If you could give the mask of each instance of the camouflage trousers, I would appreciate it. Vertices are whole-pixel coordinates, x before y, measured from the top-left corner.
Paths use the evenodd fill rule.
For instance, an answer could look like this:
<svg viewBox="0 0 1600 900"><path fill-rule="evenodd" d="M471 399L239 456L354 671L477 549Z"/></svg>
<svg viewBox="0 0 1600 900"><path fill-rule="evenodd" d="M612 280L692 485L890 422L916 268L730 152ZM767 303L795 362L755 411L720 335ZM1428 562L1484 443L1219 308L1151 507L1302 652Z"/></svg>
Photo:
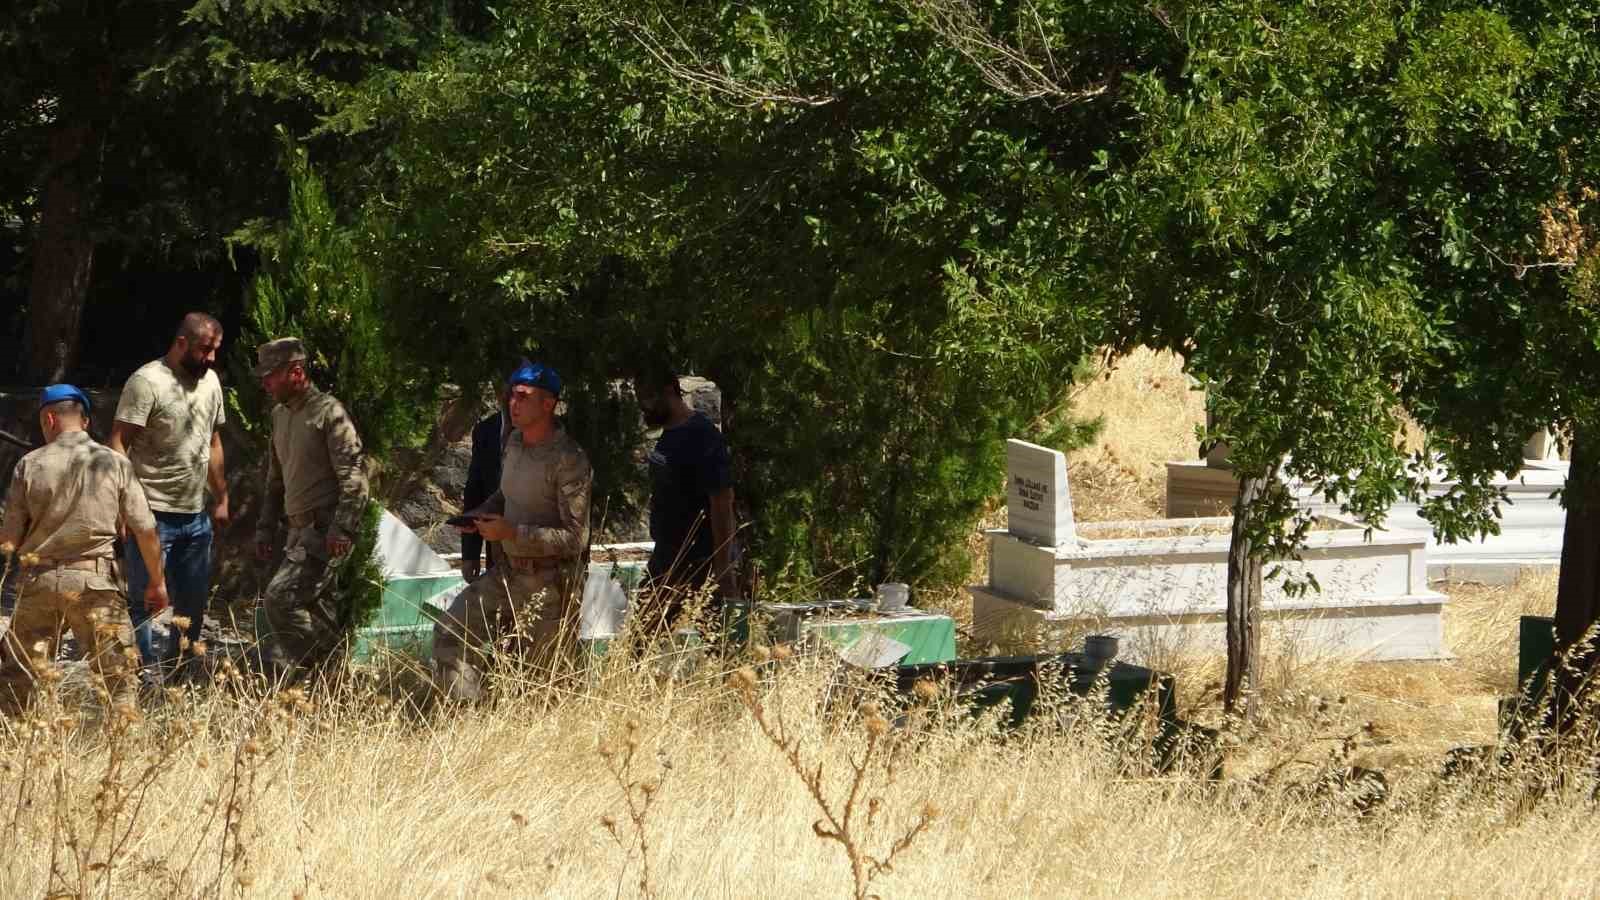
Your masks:
<svg viewBox="0 0 1600 900"><path fill-rule="evenodd" d="M327 528L324 514L318 513L314 523L289 529L283 559L265 590L261 601L269 631L261 639L263 670L274 682L293 683L322 668L339 647L343 635L331 590L336 568L328 557L326 546Z"/></svg>
<svg viewBox="0 0 1600 900"><path fill-rule="evenodd" d="M529 572L512 571L498 564L460 592L434 627L432 649L433 668L437 687L449 699L472 703L482 699L488 647L510 631L517 635L524 662L540 675L558 675L562 661L568 659L577 637L577 605L572 586L572 565Z"/></svg>
<svg viewBox="0 0 1600 900"><path fill-rule="evenodd" d="M64 631L71 630L91 667L103 680L113 703L136 702L134 671L137 658L124 594L115 578L109 559L98 569L44 569L24 574L19 582L14 617L0 647L0 711L15 716L26 710L43 667L52 665Z"/></svg>

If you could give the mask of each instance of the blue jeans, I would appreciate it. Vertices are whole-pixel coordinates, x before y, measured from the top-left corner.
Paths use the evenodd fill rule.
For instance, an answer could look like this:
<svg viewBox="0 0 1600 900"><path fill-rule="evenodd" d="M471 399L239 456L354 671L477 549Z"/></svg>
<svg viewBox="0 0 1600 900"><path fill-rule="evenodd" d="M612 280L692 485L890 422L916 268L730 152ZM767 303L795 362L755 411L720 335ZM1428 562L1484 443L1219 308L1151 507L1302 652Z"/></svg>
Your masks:
<svg viewBox="0 0 1600 900"><path fill-rule="evenodd" d="M209 580L213 537L212 522L208 512L182 513L155 511L168 592L175 615L188 617L189 625L185 633L191 643L198 640L209 598ZM145 607L144 592L150 579L135 539L130 535L125 542L125 571L128 589L127 603L142 663L146 666L175 660L179 653L178 635L174 635L159 648Z"/></svg>

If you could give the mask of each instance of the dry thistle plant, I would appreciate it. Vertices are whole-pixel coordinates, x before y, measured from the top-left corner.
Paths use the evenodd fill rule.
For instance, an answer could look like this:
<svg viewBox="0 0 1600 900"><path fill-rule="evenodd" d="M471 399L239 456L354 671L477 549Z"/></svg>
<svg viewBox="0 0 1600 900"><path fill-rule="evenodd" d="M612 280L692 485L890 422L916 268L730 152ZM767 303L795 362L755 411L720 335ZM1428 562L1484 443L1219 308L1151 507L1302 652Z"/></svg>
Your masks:
<svg viewBox="0 0 1600 900"><path fill-rule="evenodd" d="M891 841L886 848L874 851L867 846L884 804L876 779L893 782L897 756L892 751L891 724L876 701L866 701L857 710L866 741L859 757L849 756L850 782L843 797L829 799L825 763L808 763L801 754L801 738L791 735L783 719L781 702L770 715L758 692L760 680L755 670L746 666L729 675L728 683L749 711L761 735L776 748L805 789L822 816L811 825L817 838L837 844L848 859L856 900L869 898L872 880L893 871L894 861L909 849L939 815L938 806L925 800L914 822ZM756 647L752 653L763 663L770 662L775 691L781 690L780 670L791 654L790 648L781 645L773 648ZM919 690L915 695L919 702L931 701L937 691Z"/></svg>
<svg viewBox="0 0 1600 900"><path fill-rule="evenodd" d="M36 658L37 686L34 702L11 731L18 743L4 754L4 775L15 779L15 792L3 845L8 858L21 860L50 848L38 874L45 897L126 896L132 883L171 896L219 896L243 891L255 882L249 842L262 831L252 814L278 774L267 766L290 732L291 713L310 711L309 701L295 690L270 699L214 693L201 705L184 704L185 693L173 689L159 712L146 717L130 702L114 702L98 729L85 729L86 719L74 710L61 689L61 671ZM233 743L234 765L194 809L180 846L163 835L166 815L153 800L175 768L192 766L197 775L211 768L203 746L218 737ZM92 693L104 701L111 697L109 687L99 675ZM212 859L216 861L214 873L203 875Z"/></svg>
<svg viewBox="0 0 1600 900"><path fill-rule="evenodd" d="M580 646L578 621L575 614L567 616L559 623L553 638L540 637L538 617L539 602L534 602L510 611L510 624L499 636L484 672L485 694L494 704L510 704L545 710L581 691L585 679L578 653Z"/></svg>
<svg viewBox="0 0 1600 900"><path fill-rule="evenodd" d="M197 737L209 723L211 732L221 731L229 750L230 766L213 793L201 800L204 812L184 867L173 875L174 883L202 895L220 896L224 892L241 893L255 884L257 876L251 841L260 838L264 832L257 810L270 789L284 773L271 763L284 754L300 720L315 712L315 704L303 688L291 688L275 694L267 693L259 685L244 680L227 660L219 673L234 684L238 693L212 695L208 704L177 711L175 727ZM193 882L215 859L213 874L196 887ZM199 754L194 765L202 771L211 768L209 756ZM170 695L174 705L183 694L175 689ZM206 723L201 716L211 716L212 722Z"/></svg>
<svg viewBox="0 0 1600 900"><path fill-rule="evenodd" d="M33 700L15 732L22 738L22 757L7 835L9 842L25 845L29 839L47 838L50 847L46 896L111 895L118 871L130 863L129 850L141 830L146 797L167 764L166 754L155 750L137 729L144 720L136 705L122 698L112 703L112 691L97 672L92 693L111 707L105 711L95 753L86 754L78 745L83 718L67 706L61 691L62 674L39 649L31 661L36 687ZM178 750L191 734L180 730L169 746ZM36 800L46 799L49 805L41 807Z"/></svg>
<svg viewBox="0 0 1600 900"><path fill-rule="evenodd" d="M657 758L662 772L653 776L640 773L635 767L636 755L640 745L640 724L638 719L630 717L626 722L620 742L601 740L596 751L621 793L634 844L638 849L641 865L639 888L641 895L648 898L657 895L652 879L648 825L648 816L659 795L666 773L671 767L669 759ZM626 855L628 850L615 817L607 813L601 819L601 824Z"/></svg>
<svg viewBox="0 0 1600 900"><path fill-rule="evenodd" d="M64 674L50 657L52 643L42 640L26 651L33 687L31 700L12 733L21 739L21 765L5 764L5 773L16 777L15 798L6 834L13 855L31 839L48 835L49 855L46 890L48 896L88 896L92 891L109 895L114 874L125 861L145 799L164 762L135 737L135 727L143 719L135 701L124 692L113 695L113 686L96 667L89 692L103 706L99 756L86 754L76 745L84 718L66 703L62 689ZM109 640L118 629L115 623L96 622L97 636ZM28 553L19 561L24 565L37 564L37 558ZM23 588L16 599L18 606L28 601ZM37 800L46 799L49 805L41 807Z"/></svg>

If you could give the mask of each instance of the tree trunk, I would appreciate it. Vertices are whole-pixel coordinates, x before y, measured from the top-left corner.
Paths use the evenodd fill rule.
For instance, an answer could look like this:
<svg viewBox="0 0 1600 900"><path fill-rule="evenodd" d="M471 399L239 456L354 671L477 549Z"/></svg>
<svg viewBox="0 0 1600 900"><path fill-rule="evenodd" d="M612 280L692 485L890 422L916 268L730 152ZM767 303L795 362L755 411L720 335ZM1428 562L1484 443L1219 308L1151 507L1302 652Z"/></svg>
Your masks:
<svg viewBox="0 0 1600 900"><path fill-rule="evenodd" d="M1256 517L1258 503L1272 489L1278 467L1273 464L1265 474L1239 477L1227 564L1227 602L1226 607L1227 669L1224 687L1225 711L1247 716L1254 713L1259 677L1259 624L1263 587L1262 548L1256 547L1249 535L1250 525Z"/></svg>
<svg viewBox="0 0 1600 900"><path fill-rule="evenodd" d="M1600 457L1593 437L1574 428L1569 473L1562 497L1566 512L1557 594L1555 659L1551 660L1556 689L1551 709L1556 726L1564 730L1571 725L1596 660L1594 628L1600 617Z"/></svg>
<svg viewBox="0 0 1600 900"><path fill-rule="evenodd" d="M57 127L51 137L47 170L41 193L40 223L32 251L32 272L24 347L25 361L24 379L37 385L65 381L76 365L82 317L92 274L95 244L91 234L91 199L99 165L96 131L85 123L68 123Z"/></svg>
<svg viewBox="0 0 1600 900"><path fill-rule="evenodd" d="M458 396L444 404L423 448L415 453L397 449L394 456L403 462L403 473L372 492L386 504L396 502L421 489L425 481L442 460L447 449L470 434L477 421L482 402L481 386L469 384L462 388Z"/></svg>

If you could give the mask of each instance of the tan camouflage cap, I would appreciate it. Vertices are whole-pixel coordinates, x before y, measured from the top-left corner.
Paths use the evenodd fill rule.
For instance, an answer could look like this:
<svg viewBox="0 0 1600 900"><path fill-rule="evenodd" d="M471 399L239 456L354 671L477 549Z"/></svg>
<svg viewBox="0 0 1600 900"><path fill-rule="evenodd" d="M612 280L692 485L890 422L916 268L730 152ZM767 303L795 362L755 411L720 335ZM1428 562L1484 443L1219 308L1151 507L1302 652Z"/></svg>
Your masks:
<svg viewBox="0 0 1600 900"><path fill-rule="evenodd" d="M262 377L291 362L307 360L307 355L303 343L298 337L283 337L263 344L258 347L258 364L255 369L255 376Z"/></svg>

